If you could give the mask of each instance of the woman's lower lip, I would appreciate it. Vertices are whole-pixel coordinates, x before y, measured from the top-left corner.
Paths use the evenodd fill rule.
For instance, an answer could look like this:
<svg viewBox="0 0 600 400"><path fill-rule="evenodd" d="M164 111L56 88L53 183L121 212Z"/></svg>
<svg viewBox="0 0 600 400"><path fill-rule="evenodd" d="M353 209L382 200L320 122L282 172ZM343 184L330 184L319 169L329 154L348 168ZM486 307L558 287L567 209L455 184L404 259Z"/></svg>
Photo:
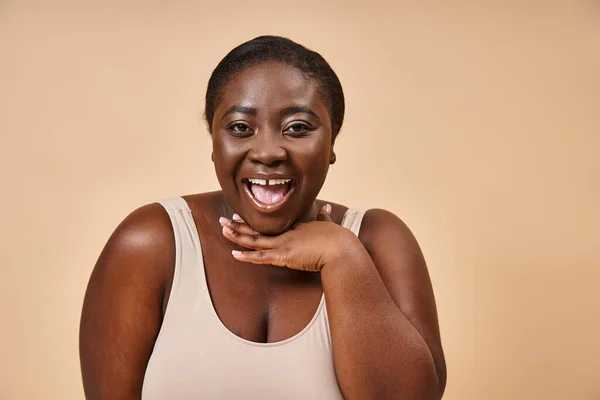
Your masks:
<svg viewBox="0 0 600 400"><path fill-rule="evenodd" d="M247 184L243 184L246 195L250 198L252 204L258 209L263 212L274 212L282 208L289 199L292 193L295 189L295 184L293 184L291 188L281 200L275 203L271 204L266 204L261 202L256 199L250 190Z"/></svg>

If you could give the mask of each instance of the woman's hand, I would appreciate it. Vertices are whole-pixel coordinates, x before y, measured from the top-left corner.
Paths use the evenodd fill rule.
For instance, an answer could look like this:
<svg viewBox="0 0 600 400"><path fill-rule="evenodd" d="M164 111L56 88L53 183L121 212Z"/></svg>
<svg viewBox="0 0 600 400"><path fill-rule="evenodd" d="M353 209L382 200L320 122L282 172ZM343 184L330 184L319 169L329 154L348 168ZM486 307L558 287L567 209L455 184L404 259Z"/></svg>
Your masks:
<svg viewBox="0 0 600 400"><path fill-rule="evenodd" d="M357 244L358 238L349 230L334 223L330 218L331 206L327 205L320 210L316 221L298 223L289 230L277 236L265 236L254 230L235 214L232 221L223 217L218 220L223 227L223 235L232 242L251 250L249 251L232 251L232 254L237 260L257 264L268 264L298 270L318 272L329 262L337 258L347 250Z"/></svg>

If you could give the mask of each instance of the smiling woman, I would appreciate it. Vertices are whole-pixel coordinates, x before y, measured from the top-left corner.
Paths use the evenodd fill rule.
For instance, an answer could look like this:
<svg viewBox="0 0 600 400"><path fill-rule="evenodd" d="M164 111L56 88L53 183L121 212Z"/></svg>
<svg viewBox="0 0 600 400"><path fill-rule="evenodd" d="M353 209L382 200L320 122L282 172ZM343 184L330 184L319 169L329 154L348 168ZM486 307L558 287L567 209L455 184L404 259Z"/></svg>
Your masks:
<svg viewBox="0 0 600 400"><path fill-rule="evenodd" d="M246 220L254 229L266 234L282 233L303 217L313 220L316 216L315 199L323 184L330 164L333 160L333 135L328 104L319 85L305 73L295 67L276 61L264 61L259 64L250 66L232 76L220 91L219 102L215 109L213 119L209 121L213 139L213 157L217 176L228 204ZM289 191L280 190L280 185L270 185L272 179L285 179L290 181ZM207 111L207 116L214 113Z"/></svg>
<svg viewBox="0 0 600 400"><path fill-rule="evenodd" d="M222 191L168 199L136 210L121 223L107 243L95 267L86 292L80 330L80 354L84 387L87 399L372 399L439 399L443 394L446 376L434 298L425 262L415 239L400 219L387 211L375 209L364 212L316 199L335 160L334 145L344 118L344 99L341 85L334 71L320 55L282 37L264 36L238 46L219 63L208 82L205 116L212 137L214 166Z"/></svg>

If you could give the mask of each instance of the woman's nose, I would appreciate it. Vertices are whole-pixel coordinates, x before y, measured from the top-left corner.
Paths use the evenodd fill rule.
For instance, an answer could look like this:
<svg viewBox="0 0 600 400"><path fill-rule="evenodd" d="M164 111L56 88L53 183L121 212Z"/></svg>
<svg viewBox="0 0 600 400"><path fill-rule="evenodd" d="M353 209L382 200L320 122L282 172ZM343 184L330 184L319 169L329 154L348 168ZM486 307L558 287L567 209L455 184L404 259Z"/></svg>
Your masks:
<svg viewBox="0 0 600 400"><path fill-rule="evenodd" d="M278 163L287 160L288 156L287 151L282 147L281 138L276 135L260 135L261 137L256 137L252 144L252 147L248 154L251 161L258 162L265 165L270 166Z"/></svg>

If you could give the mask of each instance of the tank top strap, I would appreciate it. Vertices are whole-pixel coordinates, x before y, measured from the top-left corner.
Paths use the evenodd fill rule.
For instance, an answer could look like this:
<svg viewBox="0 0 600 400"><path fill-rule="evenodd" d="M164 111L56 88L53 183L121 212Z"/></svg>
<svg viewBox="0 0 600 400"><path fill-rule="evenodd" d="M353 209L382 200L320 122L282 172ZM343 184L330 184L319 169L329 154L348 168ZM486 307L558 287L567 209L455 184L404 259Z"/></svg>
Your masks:
<svg viewBox="0 0 600 400"><path fill-rule="evenodd" d="M168 211L182 210L189 210L189 207L186 201L181 197L171 197L173 198L164 199L158 202L160 204Z"/></svg>
<svg viewBox="0 0 600 400"><path fill-rule="evenodd" d="M198 234L195 222L188 204L182 197L174 197L159 201L159 202L167 212L171 220L175 238L175 242L177 253L182 256L189 255L195 259L201 256L201 249L199 246L199 241ZM181 262L182 260L176 260Z"/></svg>
<svg viewBox="0 0 600 400"><path fill-rule="evenodd" d="M361 209L356 209L352 208L348 209L343 218L341 224L344 227L350 230L357 236L359 235L360 229L362 222L364 216L367 210Z"/></svg>
<svg viewBox="0 0 600 400"><path fill-rule="evenodd" d="M201 247L195 222L189 204L181 197L173 197L159 201L168 214L172 224L175 244L175 262L172 286L167 306L166 318L171 314L176 314L186 308L186 304L195 303L199 300L200 290L207 290L204 278L204 268Z"/></svg>

